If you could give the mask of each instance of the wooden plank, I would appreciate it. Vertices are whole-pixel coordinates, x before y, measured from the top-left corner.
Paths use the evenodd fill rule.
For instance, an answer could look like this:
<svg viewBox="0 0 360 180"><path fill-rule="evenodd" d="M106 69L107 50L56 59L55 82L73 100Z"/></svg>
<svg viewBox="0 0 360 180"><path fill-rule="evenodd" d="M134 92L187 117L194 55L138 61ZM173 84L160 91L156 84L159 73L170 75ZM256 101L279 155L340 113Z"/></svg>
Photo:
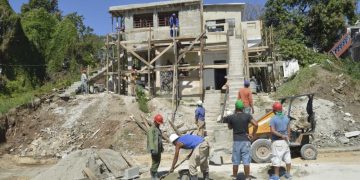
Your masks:
<svg viewBox="0 0 360 180"><path fill-rule="evenodd" d="M170 49L172 48L174 44L171 44L159 54L152 60L151 59L150 64L152 64L157 60ZM139 71L143 71L148 68L145 66Z"/></svg>
<svg viewBox="0 0 360 180"><path fill-rule="evenodd" d="M94 173L88 168L84 168L86 169L82 169L84 170L82 171L84 175L90 179L91 180L97 180L98 179Z"/></svg>
<svg viewBox="0 0 360 180"><path fill-rule="evenodd" d="M202 32L188 47L187 48L178 58L177 62L178 64L181 60L186 54L186 53L192 49L195 43L196 43L204 36L206 32Z"/></svg>
<svg viewBox="0 0 360 180"><path fill-rule="evenodd" d="M149 66L151 68L155 68L150 64L144 59L132 50L124 45L125 44L120 43L120 47L121 46L137 58L145 64Z"/></svg>

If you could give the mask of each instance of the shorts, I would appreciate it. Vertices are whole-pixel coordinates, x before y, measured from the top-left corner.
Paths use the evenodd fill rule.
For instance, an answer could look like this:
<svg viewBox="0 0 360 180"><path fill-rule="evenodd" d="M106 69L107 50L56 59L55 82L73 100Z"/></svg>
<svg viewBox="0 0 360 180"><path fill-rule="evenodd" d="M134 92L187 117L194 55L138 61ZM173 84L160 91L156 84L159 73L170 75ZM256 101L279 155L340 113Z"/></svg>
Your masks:
<svg viewBox="0 0 360 180"><path fill-rule="evenodd" d="M251 159L251 145L250 141L234 141L233 143L232 160L233 165L240 165L242 161L243 166L244 165L250 165Z"/></svg>
<svg viewBox="0 0 360 180"><path fill-rule="evenodd" d="M244 108L243 112L251 115L251 111L252 111L251 107L244 107Z"/></svg>
<svg viewBox="0 0 360 180"><path fill-rule="evenodd" d="M272 142L272 156L271 163L272 161L272 166L278 167L281 165L281 161L283 161L287 164L291 164L291 156L290 149L288 143L284 140L276 140Z"/></svg>

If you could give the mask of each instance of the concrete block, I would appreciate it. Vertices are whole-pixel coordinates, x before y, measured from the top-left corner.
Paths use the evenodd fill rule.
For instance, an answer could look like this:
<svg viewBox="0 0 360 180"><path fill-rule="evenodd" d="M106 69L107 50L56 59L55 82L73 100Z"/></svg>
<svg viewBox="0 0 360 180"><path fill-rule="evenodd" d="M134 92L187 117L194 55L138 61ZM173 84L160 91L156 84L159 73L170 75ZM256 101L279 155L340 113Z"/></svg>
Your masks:
<svg viewBox="0 0 360 180"><path fill-rule="evenodd" d="M125 169L123 178L120 179L125 180L135 179L139 177L139 169L140 171L139 167L133 167L131 168Z"/></svg>

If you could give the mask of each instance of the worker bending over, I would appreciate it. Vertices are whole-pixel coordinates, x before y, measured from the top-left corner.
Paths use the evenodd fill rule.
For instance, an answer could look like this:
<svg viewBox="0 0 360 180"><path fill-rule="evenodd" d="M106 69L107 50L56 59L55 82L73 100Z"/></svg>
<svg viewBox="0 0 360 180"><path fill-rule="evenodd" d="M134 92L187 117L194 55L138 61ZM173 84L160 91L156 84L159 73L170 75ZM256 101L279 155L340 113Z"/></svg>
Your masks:
<svg viewBox="0 0 360 180"><path fill-rule="evenodd" d="M250 81L246 80L244 82L244 88L240 88L238 94L238 100L242 100L242 101L244 104L244 108L243 112L250 114L251 114L251 111L254 115L253 101L252 92L250 88L249 89L250 83Z"/></svg>
<svg viewBox="0 0 360 180"><path fill-rule="evenodd" d="M275 102L273 105L273 110L275 114L275 115L270 121L270 125L272 137L272 159L271 159L274 170L275 175L271 176L270 180L279 180L279 170L281 163L281 161L284 161L286 165L286 174L284 175L286 179L291 179L290 171L291 167L291 157L289 145L290 139L290 131L289 118L285 115L283 114L282 110L282 106L280 102Z"/></svg>
<svg viewBox="0 0 360 180"><path fill-rule="evenodd" d="M237 179L238 169L238 165L239 167L241 161L244 166L244 173L247 180L251 179L250 174L251 150L251 143L250 141L254 139L258 128L258 124L251 115L243 112L244 106L243 102L241 100L237 100L235 104L235 114L231 115L224 118L224 123L228 123L228 128L233 130L233 149L232 153L233 173L232 178L235 180ZM251 123L254 126L252 134L249 134L248 128Z"/></svg>
<svg viewBox="0 0 360 180"><path fill-rule="evenodd" d="M203 137L195 135L186 134L179 137L179 136L175 134L171 134L170 136L170 140L175 146L175 153L172 165L170 171L171 172L173 172L178 159L180 149L188 149L192 150L188 157L186 157L190 159L189 164L190 180L197 180L197 167L200 166L201 171L203 174L203 179L205 180L209 180L209 168L208 164L209 150L209 144Z"/></svg>
<svg viewBox="0 0 360 180"><path fill-rule="evenodd" d="M163 124L163 117L159 114L157 114L154 118L154 120L153 124L149 130L147 134L147 148L148 150L151 154L152 161L152 165L150 169L151 176L151 180L156 180L158 179L158 175L157 171L160 164L161 158L161 153L163 152L162 133L160 129L160 125Z"/></svg>

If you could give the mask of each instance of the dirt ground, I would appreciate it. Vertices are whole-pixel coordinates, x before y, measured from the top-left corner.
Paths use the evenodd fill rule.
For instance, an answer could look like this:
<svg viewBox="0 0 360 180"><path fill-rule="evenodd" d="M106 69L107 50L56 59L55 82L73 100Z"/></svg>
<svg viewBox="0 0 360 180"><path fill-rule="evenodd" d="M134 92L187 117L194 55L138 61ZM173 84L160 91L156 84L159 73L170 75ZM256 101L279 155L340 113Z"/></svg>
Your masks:
<svg viewBox="0 0 360 180"><path fill-rule="evenodd" d="M360 170L359 172L360 164L358 163L360 160L360 151L353 152L342 152L320 153L317 160L306 161L296 157L292 162L293 166L292 175L293 173L293 179L310 180L319 179L336 180L340 179L357 180L360 175ZM17 157L9 155L5 155L0 158L0 179L30 179L40 173L48 169L56 162L54 159L40 160L36 160L29 158L21 157ZM219 166L210 165L210 177L215 180L220 179L231 179L230 176L232 169L230 157L224 157L225 163L226 164ZM257 164L253 163L251 166L251 174L254 178L262 180L268 179L270 170L270 164ZM163 155L163 156L161 165L159 171L165 173L167 172L173 156L170 152ZM142 162L142 164L150 164L151 160L149 155L141 155L137 156L133 156L135 161ZM164 179L169 180L177 179L179 175L177 171ZM187 169L187 161L177 170ZM239 180L243 177L242 168L239 169ZM141 177L141 179L149 179L149 175L145 173ZM182 152L183 156L187 152ZM200 172L198 177L201 177ZM185 156L179 158L181 159Z"/></svg>

